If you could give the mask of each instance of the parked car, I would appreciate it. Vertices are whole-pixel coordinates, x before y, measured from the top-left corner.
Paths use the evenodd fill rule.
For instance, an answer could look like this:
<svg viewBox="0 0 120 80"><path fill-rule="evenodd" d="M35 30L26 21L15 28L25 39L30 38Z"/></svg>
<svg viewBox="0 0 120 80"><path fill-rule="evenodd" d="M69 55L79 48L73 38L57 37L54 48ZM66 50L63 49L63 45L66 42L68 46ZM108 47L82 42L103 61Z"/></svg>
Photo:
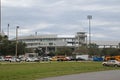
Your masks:
<svg viewBox="0 0 120 80"><path fill-rule="evenodd" d="M48 56L44 57L42 57L42 61L49 61L51 58Z"/></svg>
<svg viewBox="0 0 120 80"><path fill-rule="evenodd" d="M5 60L3 56L0 56L0 62L2 61L6 61Z"/></svg>
<svg viewBox="0 0 120 80"><path fill-rule="evenodd" d="M50 61L68 61L68 59L64 56L55 56L51 58Z"/></svg>
<svg viewBox="0 0 120 80"><path fill-rule="evenodd" d="M30 62L39 62L40 60L38 58L34 57L27 57L25 61Z"/></svg>
<svg viewBox="0 0 120 80"><path fill-rule="evenodd" d="M12 60L12 56L10 55L4 57L5 61L10 61L11 58Z"/></svg>
<svg viewBox="0 0 120 80"><path fill-rule="evenodd" d="M11 62L20 62L21 60L19 58L13 57L12 58L8 60Z"/></svg>
<svg viewBox="0 0 120 80"><path fill-rule="evenodd" d="M109 60L107 61L102 63L103 66L109 66L120 67L120 62L116 60Z"/></svg>
<svg viewBox="0 0 120 80"><path fill-rule="evenodd" d="M27 57L25 61L28 62L34 62L34 59L30 57Z"/></svg>
<svg viewBox="0 0 120 80"><path fill-rule="evenodd" d="M34 62L39 62L41 60L39 58L35 57L33 58Z"/></svg>

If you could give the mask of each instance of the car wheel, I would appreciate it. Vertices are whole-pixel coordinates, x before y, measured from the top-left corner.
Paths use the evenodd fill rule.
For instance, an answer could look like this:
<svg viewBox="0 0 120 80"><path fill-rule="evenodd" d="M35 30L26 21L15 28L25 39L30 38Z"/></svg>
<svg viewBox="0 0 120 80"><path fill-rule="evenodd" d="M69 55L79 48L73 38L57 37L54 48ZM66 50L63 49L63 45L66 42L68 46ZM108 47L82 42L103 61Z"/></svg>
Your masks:
<svg viewBox="0 0 120 80"><path fill-rule="evenodd" d="M106 66L106 64L103 64L103 66Z"/></svg>
<svg viewBox="0 0 120 80"><path fill-rule="evenodd" d="M115 63L114 67L118 67L117 63L116 65Z"/></svg>

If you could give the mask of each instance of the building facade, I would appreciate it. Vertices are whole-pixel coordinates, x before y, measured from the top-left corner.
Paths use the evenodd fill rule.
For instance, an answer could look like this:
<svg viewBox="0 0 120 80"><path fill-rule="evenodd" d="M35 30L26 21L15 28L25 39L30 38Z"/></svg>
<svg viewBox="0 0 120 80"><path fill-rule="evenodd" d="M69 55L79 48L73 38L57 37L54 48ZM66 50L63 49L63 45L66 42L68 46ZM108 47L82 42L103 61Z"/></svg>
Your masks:
<svg viewBox="0 0 120 80"><path fill-rule="evenodd" d="M49 51L54 50L52 51L57 51L55 50L59 47L69 47L73 48L86 44L87 38L87 36L85 32L78 32L74 35L58 35L54 34L42 35L38 35L24 36L18 38L18 40L23 42L27 44L27 48L35 49L36 48L40 48L44 49L49 52Z"/></svg>
<svg viewBox="0 0 120 80"><path fill-rule="evenodd" d="M23 42L26 43L27 47L28 48L33 49L33 50L37 48L42 49L44 49L46 52L55 51L58 49L56 48L63 47L69 47L73 49L77 48L78 47L83 45L87 45L88 44L87 40L87 36L85 32L77 32L76 34L72 35L59 35L53 34L43 35L39 35L23 36L18 38L18 40ZM120 42L118 41L93 41L92 39L92 43L93 43L97 45L98 45L99 48L120 48Z"/></svg>

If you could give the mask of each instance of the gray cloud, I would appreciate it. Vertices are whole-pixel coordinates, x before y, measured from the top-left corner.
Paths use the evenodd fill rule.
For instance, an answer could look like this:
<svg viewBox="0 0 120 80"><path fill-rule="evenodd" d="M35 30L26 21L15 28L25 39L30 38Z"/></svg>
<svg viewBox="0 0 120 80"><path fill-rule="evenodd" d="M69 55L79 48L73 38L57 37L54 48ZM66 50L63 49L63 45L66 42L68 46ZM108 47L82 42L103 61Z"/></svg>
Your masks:
<svg viewBox="0 0 120 80"><path fill-rule="evenodd" d="M20 27L19 35L22 36L23 34L26 35L30 35L35 33L36 32L40 33L39 34L52 33L61 34L59 33L71 34L69 33L73 34L77 32L78 31L83 31L88 32L88 24L87 15L89 15L89 14L93 16L92 23L92 39L107 40L120 40L119 36L120 32L119 33L120 27L120 22L119 24L120 18L120 0L76 0L18 0L2 0L2 28L6 34L7 32L7 26L8 22L10 25L10 34L11 38L15 37L15 28L18 24Z"/></svg>

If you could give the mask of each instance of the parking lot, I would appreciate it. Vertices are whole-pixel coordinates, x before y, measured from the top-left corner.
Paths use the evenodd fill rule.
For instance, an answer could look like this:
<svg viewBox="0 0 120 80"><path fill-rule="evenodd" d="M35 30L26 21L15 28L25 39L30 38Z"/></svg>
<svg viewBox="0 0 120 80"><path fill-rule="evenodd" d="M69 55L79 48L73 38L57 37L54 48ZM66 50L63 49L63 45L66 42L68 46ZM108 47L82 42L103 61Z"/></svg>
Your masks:
<svg viewBox="0 0 120 80"><path fill-rule="evenodd" d="M42 79L37 79L40 80L119 80L120 76L120 70L112 70L108 71L103 71L97 72L85 73L79 74L69 75L57 77L54 77Z"/></svg>

